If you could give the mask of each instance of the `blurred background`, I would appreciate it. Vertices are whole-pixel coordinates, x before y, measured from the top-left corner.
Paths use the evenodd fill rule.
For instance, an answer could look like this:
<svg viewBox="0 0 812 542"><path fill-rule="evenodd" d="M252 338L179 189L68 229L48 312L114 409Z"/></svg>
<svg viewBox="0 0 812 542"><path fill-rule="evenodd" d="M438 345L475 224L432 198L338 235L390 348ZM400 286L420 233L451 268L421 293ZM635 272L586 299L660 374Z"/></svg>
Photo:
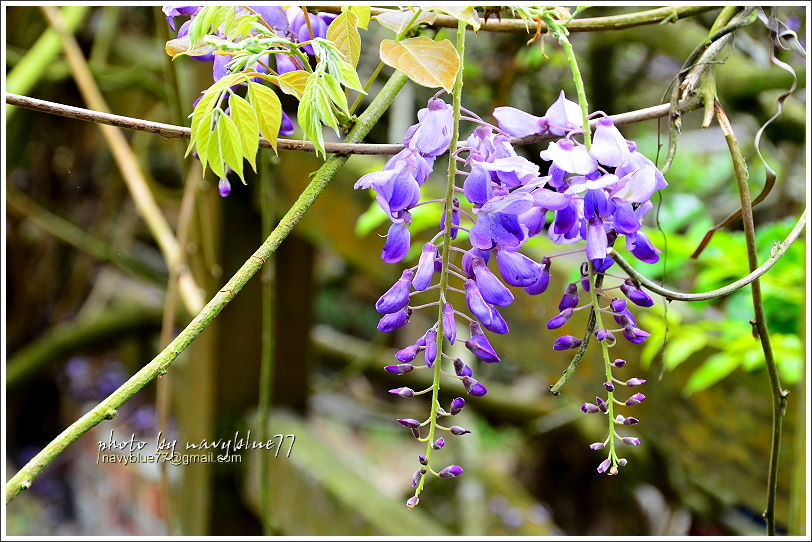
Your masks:
<svg viewBox="0 0 812 542"><path fill-rule="evenodd" d="M157 465L97 464L98 442L115 435L154 442L156 433L155 384L150 384L122 407L117 418L98 426L68 449L6 509L8 535L262 534L259 487L269 483L273 533L289 535L735 535L762 534L770 433L770 394L760 346L751 333L752 303L748 288L715 302L658 304L635 312L652 335L642 346L620 342L614 354L630 361L618 374L646 378L646 402L635 411L642 445L624 452L630 463L614 478L594 472L603 456L587 446L604 438L604 425L578 409L601 390L603 364L592 347L559 398L547 393L572 355L551 350L556 335L582 335L585 317L575 317L556 333L545 328L567 283L579 278L578 259L557 258L549 291L537 297L522 295L504 312L512 333L491 338L503 363L474 368L490 393L470 401L459 422L474 433L455 439L442 451L442 461L463 465L466 474L452 482L431 479L417 509L404 508L419 446L394 418L426 416L428 401L395 399L385 391L398 385L420 387L424 375L395 377L383 371L394 349L413 342L430 323L415 315L408 326L389 336L378 332L374 302L400 275L403 265L386 265L378 258L386 225L369 193L351 189L359 175L382 168L386 157L353 156L271 260L171 368L169 436L190 443L258 432L256 412L263 333L275 356L269 433L296 436L291 453L243 452L241 462L170 466L171 500L164 503ZM9 477L73 420L114 390L162 349L159 332L169 271L136 208L97 125L6 106L7 275L5 284L7 357L6 466ZM647 218L647 234L666 254L657 265L636 267L647 275L681 291L706 291L748 274L741 222L717 233L698 261L688 258L708 229L740 206L726 143L716 125L702 131L700 111L684 114L678 153L656 207ZM174 37L158 7L72 6L62 10L113 113L175 124L211 80L211 64L164 54L164 42ZM249 172L245 187L234 177L230 197L220 198L211 172L197 183L185 252L192 275L210 298L260 244L263 183L272 214L281 217L322 161L305 152L260 150L258 175ZM659 104L684 59L707 35L718 9L671 24L570 35L585 77L591 109L613 114ZM802 237L762 279L767 319L784 387L791 391L781 450L777 515L782 533L802 534L806 524L805 245ZM556 43L525 45L529 36L481 32L466 43L464 106L491 120L492 108L507 104L541 116L562 90L576 99L566 60ZM756 131L774 112L777 98L791 83L791 76L770 64L768 30L758 22L736 33L735 46L716 69L716 84L750 167L752 193L759 192L766 176L752 144ZM795 68L801 88L785 102L784 115L767 129L761 148L779 177L771 195L754 209L761 262L787 234L806 205L804 57L781 51L779 57ZM84 102L42 13L34 7L6 8L6 74L21 73L9 91L80 107ZM187 143L141 132L125 133L163 213L176 229L186 175L199 171L181 159ZM367 141L396 143L434 91L408 83ZM651 121L621 128L646 156L663 161L668 128ZM365 32L358 73L364 82L378 63L378 43L390 33L373 22ZM436 229L436 215L415 215L412 266L422 244ZM777 16L804 37L807 23L802 7L781 7ZM561 250L545 239L532 239L527 252L535 258ZM273 323L262 326L262 284L272 291ZM591 17L633 11L621 7L595 7L582 14ZM443 192L441 174L424 186L424 196ZM179 304L173 337L191 318ZM520 150L537 163L541 144ZM261 460L269 460L269 478L260 478ZM461 391L446 385L443 403ZM295 101L282 100L289 114L295 113Z"/></svg>

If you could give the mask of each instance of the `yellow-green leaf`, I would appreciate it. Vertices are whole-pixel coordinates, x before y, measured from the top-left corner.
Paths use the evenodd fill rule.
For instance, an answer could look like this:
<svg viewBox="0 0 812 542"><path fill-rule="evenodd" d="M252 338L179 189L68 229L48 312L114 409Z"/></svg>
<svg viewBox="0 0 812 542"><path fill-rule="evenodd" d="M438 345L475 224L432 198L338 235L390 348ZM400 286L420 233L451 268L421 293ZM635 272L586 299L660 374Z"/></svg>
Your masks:
<svg viewBox="0 0 812 542"><path fill-rule="evenodd" d="M358 61L360 57L361 45L361 40L360 35L357 29L358 22L358 18L355 13L348 11L339 15L329 26L326 34L326 38L334 43L339 50L344 55L344 59L353 67L357 66Z"/></svg>
<svg viewBox="0 0 812 542"><path fill-rule="evenodd" d="M414 16L414 12L410 11L406 11L388 10L373 17L382 25L398 34L402 32L408 27ZM415 19L414 26L417 26L422 23L432 24L436 18L436 14L429 12L423 12Z"/></svg>
<svg viewBox="0 0 812 542"><path fill-rule="evenodd" d="M415 37L400 42L393 40L382 40L380 47L380 57L383 62L390 66L400 70L416 83L431 88L441 87L451 93L460 65L459 56L453 44L448 40L437 41L424 37Z"/></svg>
<svg viewBox="0 0 812 542"><path fill-rule="evenodd" d="M232 170L236 172L243 182L245 183L243 176L243 158L239 131L236 125L232 119L226 115L222 115L219 120L217 131L221 154L226 163Z"/></svg>
<svg viewBox="0 0 812 542"><path fill-rule="evenodd" d="M370 19L370 8L371 7L367 6L346 5L342 7L342 12L351 12L355 14L358 19L357 26L366 30L368 26Z"/></svg>
<svg viewBox="0 0 812 542"><path fill-rule="evenodd" d="M479 30L481 24L477 12L473 6L459 6L450 5L446 6L428 6L423 8L424 10L445 13L459 20L461 20L471 25L474 30Z"/></svg>
<svg viewBox="0 0 812 542"><path fill-rule="evenodd" d="M208 117L209 121L207 124L201 122L207 114L211 112L219 97L215 92L202 97L196 106L192 115L191 132L190 144L185 155L188 155L194 143L199 137L204 125L206 132L210 131L211 116Z"/></svg>
<svg viewBox="0 0 812 542"><path fill-rule="evenodd" d="M278 75L278 78L280 89L287 94L295 96L299 100L303 93L310 74L303 70L295 70Z"/></svg>
<svg viewBox="0 0 812 542"><path fill-rule="evenodd" d="M250 83L248 96L257 117L259 131L271 144L275 151L276 149L278 134L282 118L282 108L278 97L274 91L263 85L258 83Z"/></svg>
<svg viewBox="0 0 812 542"><path fill-rule="evenodd" d="M210 133L207 144L207 152L208 164L211 170L220 178L225 177L225 171L221 151L219 134L221 122L218 122L214 130ZM223 115L219 117L222 119Z"/></svg>
<svg viewBox="0 0 812 542"><path fill-rule="evenodd" d="M174 60L178 56L186 55L199 56L212 53L216 48L213 46L205 44L200 44L193 48L190 47L188 36L167 41L165 47L166 54Z"/></svg>
<svg viewBox="0 0 812 542"><path fill-rule="evenodd" d="M259 138L259 132L257 115L249 103L244 99L236 95L232 95L229 100L231 111L231 117L238 129L241 143L241 153L248 161L254 171L256 171L256 156L258 148Z"/></svg>
<svg viewBox="0 0 812 542"><path fill-rule="evenodd" d="M212 110L203 116L195 138L194 143L202 167L204 171L209 160L209 145L212 132L211 125L215 112ZM187 155L192 146L191 142L188 150L187 151Z"/></svg>

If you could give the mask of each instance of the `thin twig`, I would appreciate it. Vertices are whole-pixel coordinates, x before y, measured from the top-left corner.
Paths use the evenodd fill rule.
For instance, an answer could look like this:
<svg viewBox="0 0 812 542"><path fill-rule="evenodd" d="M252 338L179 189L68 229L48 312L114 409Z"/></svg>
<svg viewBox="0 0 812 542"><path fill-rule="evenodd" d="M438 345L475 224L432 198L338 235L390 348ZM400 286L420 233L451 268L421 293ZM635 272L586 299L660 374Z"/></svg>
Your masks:
<svg viewBox="0 0 812 542"><path fill-rule="evenodd" d="M638 272L623 258L613 249L606 251L625 272L632 278L651 291L669 300L686 301L702 301L714 299L726 296L750 284L770 269L786 252L803 230L806 224L806 209L800 217L791 231L783 242L775 245L769 258L759 267L746 276L722 288L700 293L685 293L664 288Z"/></svg>
<svg viewBox="0 0 812 542"><path fill-rule="evenodd" d="M115 417L120 406L146 385L168 369L182 351L191 344L237 294L270 257L328 185L341 166L347 161L348 156L334 156L327 160L315 173L311 181L265 241L170 344L119 388L62 432L35 456L6 483L6 503L10 502L21 491L29 488L35 478L71 444L88 431L103 421ZM349 141L358 142L366 136L392 102L398 92L408 79L402 72L396 71L366 110L360 117L347 137Z"/></svg>
<svg viewBox="0 0 812 542"><path fill-rule="evenodd" d="M705 5L701 6L684 6L666 7L626 14L602 17L574 19L567 24L567 29L572 32L592 32L606 30L617 30L644 25L671 22L718 8L718 6ZM481 23L479 31L528 34L536 31L536 24L529 26L522 20L518 19L492 19ZM457 28L458 20L454 17L446 15L438 14L433 23L426 26L433 27ZM340 13L342 7L336 6L311 6L315 10L333 13ZM386 12L392 12L396 10L379 8L370 8L373 16ZM547 26L542 22L539 29L542 33L547 31Z"/></svg>
<svg viewBox="0 0 812 542"><path fill-rule="evenodd" d="M138 160L121 131L107 126L100 126L102 133L139 211L161 250L170 268L178 257L180 249L170 227L157 204L146 180L138 165ZM105 111L109 109L105 100L96 84L82 52L74 37L66 28L59 9L53 6L40 6L49 23L59 35L70 69L84 99L94 110ZM200 290L189 273L184 271L179 278L182 298L190 315L196 313L203 307L204 300Z"/></svg>
<svg viewBox="0 0 812 542"><path fill-rule="evenodd" d="M150 121L81 108L14 94L6 93L6 103L42 112L75 119L157 134L168 139L190 139L190 129L186 127ZM399 144L338 143L324 142L326 152L337 154L394 155L403 150L404 146ZM610 116L618 126L627 125L659 118L668 115L670 103L665 103L643 109L631 111ZM277 149L314 152L315 148L311 142L306 141L279 138ZM547 134L510 139L513 145L522 145L550 141L557 137ZM679 103L680 111L687 112L699 107L700 101L697 96ZM272 148L270 142L260 137L259 146L265 148ZM593 120L589 124L594 128L598 120Z"/></svg>
<svg viewBox="0 0 812 542"><path fill-rule="evenodd" d="M767 488L767 502L763 516L766 522L767 535L776 536L775 509L778 479L778 468L782 430L783 414L786 408L788 392L782 389L777 367L774 358L764 311L760 285L760 281L757 279L752 281L751 287L755 318L751 323L755 326L765 359L772 397L772 430ZM736 174L740 196L749 268L753 271L757 266L757 253L752 206L748 183L749 174L746 163L726 114L720 103L716 100L715 107L716 116L728 145Z"/></svg>

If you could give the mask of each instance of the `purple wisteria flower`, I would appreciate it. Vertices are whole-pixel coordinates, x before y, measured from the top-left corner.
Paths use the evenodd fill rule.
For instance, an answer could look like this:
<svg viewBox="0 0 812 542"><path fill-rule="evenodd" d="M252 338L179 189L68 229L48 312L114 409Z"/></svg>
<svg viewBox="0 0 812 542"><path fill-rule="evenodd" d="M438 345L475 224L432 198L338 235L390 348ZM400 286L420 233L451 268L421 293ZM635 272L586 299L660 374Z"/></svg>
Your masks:
<svg viewBox="0 0 812 542"><path fill-rule="evenodd" d="M654 301L631 280L612 286L596 282L614 263L609 251L623 235L629 252L644 262L657 262L659 251L642 231L643 218L652 207L650 197L668 184L652 162L639 153L633 143L625 140L612 119L604 116L596 121L590 148L577 140L584 128L580 107L561 95L540 118L506 106L493 111L499 128L477 118L465 117L477 124L470 136L449 154L464 182L447 199L421 201L422 186L428 181L437 157L447 152L454 132L452 107L436 96L430 99L404 137L404 149L387 161L383 169L361 176L354 188L373 190L378 204L391 223L381 255L388 264L402 261L410 255L412 210L419 205L441 203L438 232L414 254L415 264L403 271L399 279L377 300L376 309L383 314L378 328L389 333L407 324L412 310L432 309L437 316L420 340L396 352L397 363L384 369L399 375L424 366L450 378L457 378L469 397L486 396L488 389L474 377L476 364L446 355L444 346L456 342L458 318L468 320L469 334L461 339L476 362L495 363L502 361L486 333L507 334L510 328L502 312L515 302L514 289L524 289L527 294L538 295L548 290L553 257L582 252L586 260L576 281L568 283L546 326L555 330L567 324L580 309L604 312L620 326L612 330L598 324L592 335L605 349L615 346L617 332L634 344L644 341L649 334L639 326L626 301L607 293L617 287L633 305L650 306ZM582 412L608 415L612 425L625 426L639 423L639 419L614 413L615 408L638 405L646 397L636 393L624 401L613 398L622 388L643 385L644 378L615 379L608 374L601 388L607 394L581 406ZM539 155L546 167L516 153L509 138L535 134L558 135ZM614 474L627 461L614 455L614 440L637 445L640 440L611 433L605 442L591 445L594 450L609 448L611 456L599 466L599 472ZM528 239L544 234L556 244L569 246L565 252L536 259L526 247ZM428 425L431 431L444 430L456 437L471 431L456 425L447 428L431 417L410 428L415 438L421 438L419 428ZM570 350L585 346L582 337L565 335L554 340L553 350ZM449 410L435 409L439 416L457 415L466 403L460 396L452 401ZM414 479L415 497L406 504L415 505L426 478L419 468ZM431 391L397 387L389 392L403 398ZM446 444L443 436L428 444L426 459ZM414 301L416 295L431 295L437 289L440 298L423 304ZM438 472L440 477L455 477L462 469L452 465ZM607 373L626 364L619 359L607 362ZM445 363L452 362L454 374L437 368ZM465 239L470 246L458 246Z"/></svg>

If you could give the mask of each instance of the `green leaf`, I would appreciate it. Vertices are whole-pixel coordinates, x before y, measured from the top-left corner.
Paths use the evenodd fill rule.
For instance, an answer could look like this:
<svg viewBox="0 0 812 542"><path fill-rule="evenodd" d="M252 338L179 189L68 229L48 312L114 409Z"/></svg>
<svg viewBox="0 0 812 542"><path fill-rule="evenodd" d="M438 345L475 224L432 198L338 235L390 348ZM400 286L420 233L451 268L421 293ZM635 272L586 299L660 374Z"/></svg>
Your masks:
<svg viewBox="0 0 812 542"><path fill-rule="evenodd" d="M447 14L470 25L475 31L479 30L481 24L477 13L474 7L470 6L466 7L462 6L429 6L422 9L429 11L446 13Z"/></svg>
<svg viewBox="0 0 812 542"><path fill-rule="evenodd" d="M357 29L358 23L358 18L355 13L348 11L339 15L329 26L326 34L326 38L334 43L340 52L344 55L344 59L353 67L357 66L361 50L361 40L360 35Z"/></svg>
<svg viewBox="0 0 812 542"><path fill-rule="evenodd" d="M300 99L305 89L307 81L311 74L303 70L296 70L278 75L280 89L287 94L295 96L298 99Z"/></svg>
<svg viewBox="0 0 812 542"><path fill-rule="evenodd" d="M194 47L198 45L203 36L209 33L212 27L216 28L220 26L226 15L225 10L234 11L234 7L222 6L204 6L192 20L188 35L191 47Z"/></svg>
<svg viewBox="0 0 812 542"><path fill-rule="evenodd" d="M739 357L723 352L709 357L690 377L683 390L683 394L687 396L707 388L725 377L738 367L740 363Z"/></svg>
<svg viewBox="0 0 812 542"><path fill-rule="evenodd" d="M185 55L198 56L213 53L216 49L214 46L206 44L200 44L193 48L192 49L187 35L183 37L167 41L165 47L165 52L174 60L176 57Z"/></svg>
<svg viewBox="0 0 812 542"><path fill-rule="evenodd" d="M259 83L250 82L248 89L248 97L256 116L259 130L262 134L271 144L275 152L277 147L277 140L282 118L282 111L281 104L278 97L274 91Z"/></svg>
<svg viewBox="0 0 812 542"><path fill-rule="evenodd" d="M221 114L214 130L210 133L207 144L207 151L208 165L218 178L225 178L225 169L221 152L219 132L220 130L220 124L219 120L225 115Z"/></svg>
<svg viewBox="0 0 812 542"><path fill-rule="evenodd" d="M368 26L370 19L371 11L369 6L346 5L342 7L342 12L351 12L356 15L357 19L358 19L357 26L366 30Z"/></svg>
<svg viewBox="0 0 812 542"><path fill-rule="evenodd" d="M244 184L243 171L243 156L239 131L236 125L232 119L226 115L222 115L219 120L217 130L220 148L223 158L228 166L239 175Z"/></svg>
<svg viewBox="0 0 812 542"><path fill-rule="evenodd" d="M211 127L215 112L212 110L203 116L199 127L198 127L196 139L194 140L199 159L204 172L208 163L209 159L208 155L209 151L209 141L212 132ZM191 142L187 154L192 147Z"/></svg>
<svg viewBox="0 0 812 542"><path fill-rule="evenodd" d="M414 16L414 11L407 11L389 10L372 17L376 20L383 26L395 32L396 35L401 34L408 27ZM423 12L415 20L414 27L422 23L432 24L436 18L436 14L429 12Z"/></svg>
<svg viewBox="0 0 812 542"><path fill-rule="evenodd" d="M219 94L215 93L204 94L196 106L192 115L191 134L190 143L186 153L187 157L194 144L199 137L201 131L205 130L206 132L210 131L211 117L210 115L208 125L202 121L212 110L219 100Z"/></svg>
<svg viewBox="0 0 812 542"><path fill-rule="evenodd" d="M383 40L380 45L380 57L383 62L390 66L400 70L416 83L431 88L443 87L448 93L452 91L460 65L459 55L452 43L448 40L437 41L424 37L418 37L401 41L389 40Z"/></svg>
<svg viewBox="0 0 812 542"><path fill-rule="evenodd" d="M210 93L218 92L231 87L249 78L246 75L239 73L234 74L226 75L219 80L212 84L209 88L203 91L205 95Z"/></svg>
<svg viewBox="0 0 812 542"><path fill-rule="evenodd" d="M344 86L352 89L366 95L366 92L361 84L356 71L349 63L340 60L334 64L338 72L333 74Z"/></svg>
<svg viewBox="0 0 812 542"><path fill-rule="evenodd" d="M331 74L323 74L322 78L323 82L322 87L326 93L326 94L339 109L340 111L347 112L348 110L348 104L346 96L337 80Z"/></svg>
<svg viewBox="0 0 812 542"><path fill-rule="evenodd" d="M690 329L686 329L680 330L680 334L669 339L663 355L663 362L666 369L672 370L685 361L692 355L706 346L708 341L708 336L699 329L691 327Z"/></svg>
<svg viewBox="0 0 812 542"><path fill-rule="evenodd" d="M317 155L320 154L326 156L323 143L323 135L321 129L321 125L314 113L311 105L311 101L307 100L301 100L297 113L297 119L303 131L305 138L313 143L315 147Z"/></svg>
<svg viewBox="0 0 812 542"><path fill-rule="evenodd" d="M229 100L231 111L231 117L238 130L241 143L241 155L246 158L254 171L256 172L256 155L258 150L259 138L259 131L257 115L251 105L244 99L236 95L232 95Z"/></svg>

